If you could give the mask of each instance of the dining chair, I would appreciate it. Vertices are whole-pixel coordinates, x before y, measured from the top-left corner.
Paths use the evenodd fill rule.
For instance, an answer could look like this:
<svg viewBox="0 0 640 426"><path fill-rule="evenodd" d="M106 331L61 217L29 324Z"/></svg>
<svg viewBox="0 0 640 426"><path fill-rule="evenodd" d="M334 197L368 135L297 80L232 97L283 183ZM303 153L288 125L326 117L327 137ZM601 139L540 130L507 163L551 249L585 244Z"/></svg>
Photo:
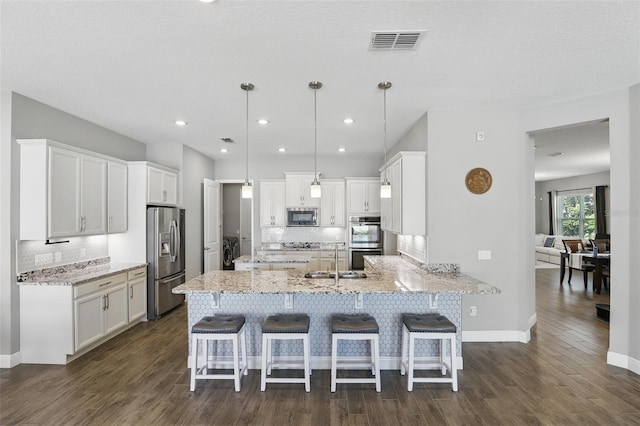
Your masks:
<svg viewBox="0 0 640 426"><path fill-rule="evenodd" d="M585 250L583 241L580 239L562 239L569 262L568 263L569 270L568 283L571 284L572 270L579 270L583 271L584 287L588 288L588 272L592 272L595 268L595 266L591 264L582 261L582 258L572 257L571 255Z"/></svg>

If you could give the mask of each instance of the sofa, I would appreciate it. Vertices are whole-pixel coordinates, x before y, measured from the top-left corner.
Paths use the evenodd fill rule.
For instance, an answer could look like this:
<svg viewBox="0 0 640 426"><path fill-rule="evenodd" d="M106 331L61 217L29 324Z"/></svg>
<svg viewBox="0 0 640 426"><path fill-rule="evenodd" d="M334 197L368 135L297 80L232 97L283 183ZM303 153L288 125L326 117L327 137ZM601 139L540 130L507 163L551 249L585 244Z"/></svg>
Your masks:
<svg viewBox="0 0 640 426"><path fill-rule="evenodd" d="M562 239L574 239L577 237L570 237L554 235L536 234L534 239L535 241L535 249L536 261L541 261L560 265L560 253L565 252L565 248ZM553 239L553 243L549 244L549 239ZM545 242L547 242L547 246L545 246Z"/></svg>

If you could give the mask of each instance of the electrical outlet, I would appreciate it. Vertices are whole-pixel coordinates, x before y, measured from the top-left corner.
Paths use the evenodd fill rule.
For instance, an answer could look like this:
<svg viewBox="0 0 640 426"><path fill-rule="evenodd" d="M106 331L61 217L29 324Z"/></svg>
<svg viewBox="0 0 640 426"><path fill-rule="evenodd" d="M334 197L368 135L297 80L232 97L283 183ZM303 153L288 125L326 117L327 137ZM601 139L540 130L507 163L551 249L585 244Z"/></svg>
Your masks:
<svg viewBox="0 0 640 426"><path fill-rule="evenodd" d="M479 250L478 253L478 260L491 260L492 256L492 254L491 250Z"/></svg>
<svg viewBox="0 0 640 426"><path fill-rule="evenodd" d="M475 137L477 142L481 142L485 140L485 133L483 132L476 132Z"/></svg>
<svg viewBox="0 0 640 426"><path fill-rule="evenodd" d="M292 309L293 307L293 294L285 294L284 297L284 308L287 309Z"/></svg>
<svg viewBox="0 0 640 426"><path fill-rule="evenodd" d="M55 262L61 262L62 260L62 255L60 251L56 251L58 252L55 252Z"/></svg>
<svg viewBox="0 0 640 426"><path fill-rule="evenodd" d="M355 309L363 309L363 294L361 293L357 293L355 296Z"/></svg>
<svg viewBox="0 0 640 426"><path fill-rule="evenodd" d="M471 306L470 309L470 316L476 316L477 314L477 307L475 306Z"/></svg>
<svg viewBox="0 0 640 426"><path fill-rule="evenodd" d="M41 254L36 254L34 260L34 262L36 266L40 265L51 264L53 261L53 254L51 253L45 253Z"/></svg>

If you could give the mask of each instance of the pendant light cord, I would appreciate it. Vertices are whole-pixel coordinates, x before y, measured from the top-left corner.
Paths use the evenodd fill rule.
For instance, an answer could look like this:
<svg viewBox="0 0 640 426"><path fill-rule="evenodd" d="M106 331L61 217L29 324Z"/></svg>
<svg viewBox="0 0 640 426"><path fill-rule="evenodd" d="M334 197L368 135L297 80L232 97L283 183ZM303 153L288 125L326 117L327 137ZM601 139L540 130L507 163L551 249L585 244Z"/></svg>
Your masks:
<svg viewBox="0 0 640 426"><path fill-rule="evenodd" d="M317 176L317 89L314 89L314 181L316 182L318 181Z"/></svg>
<svg viewBox="0 0 640 426"><path fill-rule="evenodd" d="M383 90L384 98L383 118L384 126L384 142L383 140L384 146L384 178L385 184L387 181L387 126L387 119L386 102L387 104L386 97L386 93L387 89L386 88Z"/></svg>
<svg viewBox="0 0 640 426"><path fill-rule="evenodd" d="M249 128L248 124L249 114L249 89L246 90L246 167L245 184L248 184L248 165L249 159L248 161L249 155Z"/></svg>

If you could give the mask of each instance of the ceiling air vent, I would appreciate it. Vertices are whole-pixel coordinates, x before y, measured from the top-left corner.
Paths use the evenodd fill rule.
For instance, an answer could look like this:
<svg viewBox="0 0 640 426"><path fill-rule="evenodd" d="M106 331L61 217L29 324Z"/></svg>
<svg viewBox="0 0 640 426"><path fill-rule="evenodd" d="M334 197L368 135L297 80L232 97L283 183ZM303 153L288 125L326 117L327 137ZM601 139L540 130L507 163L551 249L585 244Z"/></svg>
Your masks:
<svg viewBox="0 0 640 426"><path fill-rule="evenodd" d="M222 137L221 140L226 143L234 143L234 140L232 138L228 137Z"/></svg>
<svg viewBox="0 0 640 426"><path fill-rule="evenodd" d="M419 31L393 31L373 32L370 41L370 50L410 50L415 49L422 35L425 31L421 30Z"/></svg>

